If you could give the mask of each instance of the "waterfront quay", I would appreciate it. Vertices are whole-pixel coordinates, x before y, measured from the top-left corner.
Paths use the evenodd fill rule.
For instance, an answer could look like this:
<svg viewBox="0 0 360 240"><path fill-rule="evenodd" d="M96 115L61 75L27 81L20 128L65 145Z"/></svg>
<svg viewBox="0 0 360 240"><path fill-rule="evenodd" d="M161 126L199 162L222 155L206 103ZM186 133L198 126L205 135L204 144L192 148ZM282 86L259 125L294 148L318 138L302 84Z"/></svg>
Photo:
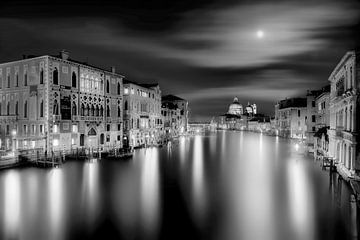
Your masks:
<svg viewBox="0 0 360 240"><path fill-rule="evenodd" d="M358 239L358 211L351 188L341 176L321 167L322 162L312 158L295 147L295 142L284 138L243 131L218 131L186 137L181 137L168 147L154 147L135 149L133 157L127 161L104 159L96 159L89 161L71 161L58 168L49 168L45 169L28 167L0 170L0 239L96 239L106 237L106 239L256 239Z"/></svg>

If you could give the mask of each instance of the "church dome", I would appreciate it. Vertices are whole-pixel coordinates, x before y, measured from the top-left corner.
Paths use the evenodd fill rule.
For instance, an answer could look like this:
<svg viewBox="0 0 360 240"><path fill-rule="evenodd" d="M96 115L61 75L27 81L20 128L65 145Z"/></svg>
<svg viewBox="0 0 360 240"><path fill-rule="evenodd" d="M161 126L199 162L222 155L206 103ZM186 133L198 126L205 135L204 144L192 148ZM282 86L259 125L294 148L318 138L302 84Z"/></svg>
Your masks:
<svg viewBox="0 0 360 240"><path fill-rule="evenodd" d="M243 107L239 102L238 98L236 97L235 97L232 104L230 104L228 112L230 114L236 115L240 115L243 114Z"/></svg>

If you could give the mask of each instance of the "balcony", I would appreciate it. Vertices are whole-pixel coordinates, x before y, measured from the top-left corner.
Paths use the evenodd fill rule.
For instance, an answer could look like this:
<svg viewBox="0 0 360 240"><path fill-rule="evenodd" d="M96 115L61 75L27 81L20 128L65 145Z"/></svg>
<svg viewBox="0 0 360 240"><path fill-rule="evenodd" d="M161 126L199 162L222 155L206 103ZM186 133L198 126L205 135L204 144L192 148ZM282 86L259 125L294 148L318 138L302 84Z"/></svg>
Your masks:
<svg viewBox="0 0 360 240"><path fill-rule="evenodd" d="M14 122L18 120L18 115L0 115L0 122Z"/></svg>
<svg viewBox="0 0 360 240"><path fill-rule="evenodd" d="M104 117L100 116L82 116L78 115L76 116L72 116L72 120L75 121L83 121L96 122L100 122L104 120Z"/></svg>
<svg viewBox="0 0 360 240"><path fill-rule="evenodd" d="M61 121L61 115L53 115L53 121Z"/></svg>

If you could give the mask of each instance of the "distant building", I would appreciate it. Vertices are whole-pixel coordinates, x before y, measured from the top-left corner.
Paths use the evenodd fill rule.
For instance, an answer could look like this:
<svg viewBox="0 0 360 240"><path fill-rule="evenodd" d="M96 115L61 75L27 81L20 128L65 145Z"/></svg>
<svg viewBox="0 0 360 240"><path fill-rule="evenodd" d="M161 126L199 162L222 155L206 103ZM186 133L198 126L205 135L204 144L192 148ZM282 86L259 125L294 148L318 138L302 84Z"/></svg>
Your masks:
<svg viewBox="0 0 360 240"><path fill-rule="evenodd" d="M330 124L330 106L329 102L330 92L330 86L326 86L328 87L323 88L323 92L318 96L316 97L315 101L315 105L317 110L316 115L315 128L316 132L314 135L314 155L315 159L324 157L328 157L329 145L329 140L328 131Z"/></svg>
<svg viewBox="0 0 360 240"><path fill-rule="evenodd" d="M163 138L161 139L167 141L171 139L178 137L180 133L180 131L183 126L181 118L182 118L181 114L181 110L178 106L178 105L171 102L163 102L161 106L162 124L163 122L162 134Z"/></svg>
<svg viewBox="0 0 360 240"><path fill-rule="evenodd" d="M146 146L156 144L160 141L161 137L162 120L161 113L161 91L158 84L142 84L130 81L126 79L124 81L124 145L134 147Z"/></svg>
<svg viewBox="0 0 360 240"><path fill-rule="evenodd" d="M177 105L177 106L180 110L180 129L179 133L182 134L186 133L188 131L189 111L188 101L177 96L171 95L166 95L162 97L162 103L172 103Z"/></svg>
<svg viewBox="0 0 360 240"><path fill-rule="evenodd" d="M358 73L360 72L360 65L356 51L350 51L346 53L330 75L329 80L331 84L330 99L330 112L329 147L329 155L334 158L338 164L337 167L338 171L344 176L348 178L358 178L360 169L359 134L359 119L360 105L359 101L360 91L360 82Z"/></svg>
<svg viewBox="0 0 360 240"><path fill-rule="evenodd" d="M243 113L243 107L239 102L238 98L236 96L233 101L229 106L229 108L227 114L232 115L240 116L243 115L244 111Z"/></svg>
<svg viewBox="0 0 360 240"><path fill-rule="evenodd" d="M17 61L0 64L0 148L4 150L30 150L35 149L49 153L62 150L67 151L78 147L97 148L104 148L112 146L122 147L122 98L123 76L116 73L114 68L106 70L70 59L69 52L63 51L57 56L46 55L42 56L29 56Z"/></svg>
<svg viewBox="0 0 360 240"><path fill-rule="evenodd" d="M305 132L306 134L306 125L305 120L307 116L307 98L290 98L292 99L287 99L279 101L275 106L275 116L276 126L278 131L278 135L283 137L304 139L306 137Z"/></svg>
<svg viewBox="0 0 360 240"><path fill-rule="evenodd" d="M306 95L307 103L307 116L305 117L306 129L306 137L307 151L313 153L314 151L314 135L317 129L316 128L316 117L317 113L316 98L324 91L322 90L309 90Z"/></svg>

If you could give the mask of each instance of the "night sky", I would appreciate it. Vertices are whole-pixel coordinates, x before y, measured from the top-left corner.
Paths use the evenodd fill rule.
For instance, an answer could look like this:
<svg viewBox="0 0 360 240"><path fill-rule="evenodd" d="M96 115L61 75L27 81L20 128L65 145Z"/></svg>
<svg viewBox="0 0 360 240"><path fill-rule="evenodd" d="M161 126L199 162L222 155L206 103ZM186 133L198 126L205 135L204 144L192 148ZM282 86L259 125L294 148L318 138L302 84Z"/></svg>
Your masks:
<svg viewBox="0 0 360 240"><path fill-rule="evenodd" d="M188 100L191 108L191 120L207 120L226 111L234 96L238 96L241 103L256 102L261 113L273 115L275 102L283 98L305 94L307 89L316 89L328 84L328 76L346 51L355 49L359 41L359 16L360 1L348 0L327 1L321 0L283 1L228 1L224 0L214 1L179 0L165 1L137 0L116 2L110 1L86 1L86 4L75 1L42 1L36 2L16 1L0 1L0 62L22 59L23 54L43 55L56 54L62 49L69 50L71 58L109 69L111 65L130 80L142 82L158 82L164 94L175 94ZM263 38L257 37L258 31L263 31Z"/></svg>

